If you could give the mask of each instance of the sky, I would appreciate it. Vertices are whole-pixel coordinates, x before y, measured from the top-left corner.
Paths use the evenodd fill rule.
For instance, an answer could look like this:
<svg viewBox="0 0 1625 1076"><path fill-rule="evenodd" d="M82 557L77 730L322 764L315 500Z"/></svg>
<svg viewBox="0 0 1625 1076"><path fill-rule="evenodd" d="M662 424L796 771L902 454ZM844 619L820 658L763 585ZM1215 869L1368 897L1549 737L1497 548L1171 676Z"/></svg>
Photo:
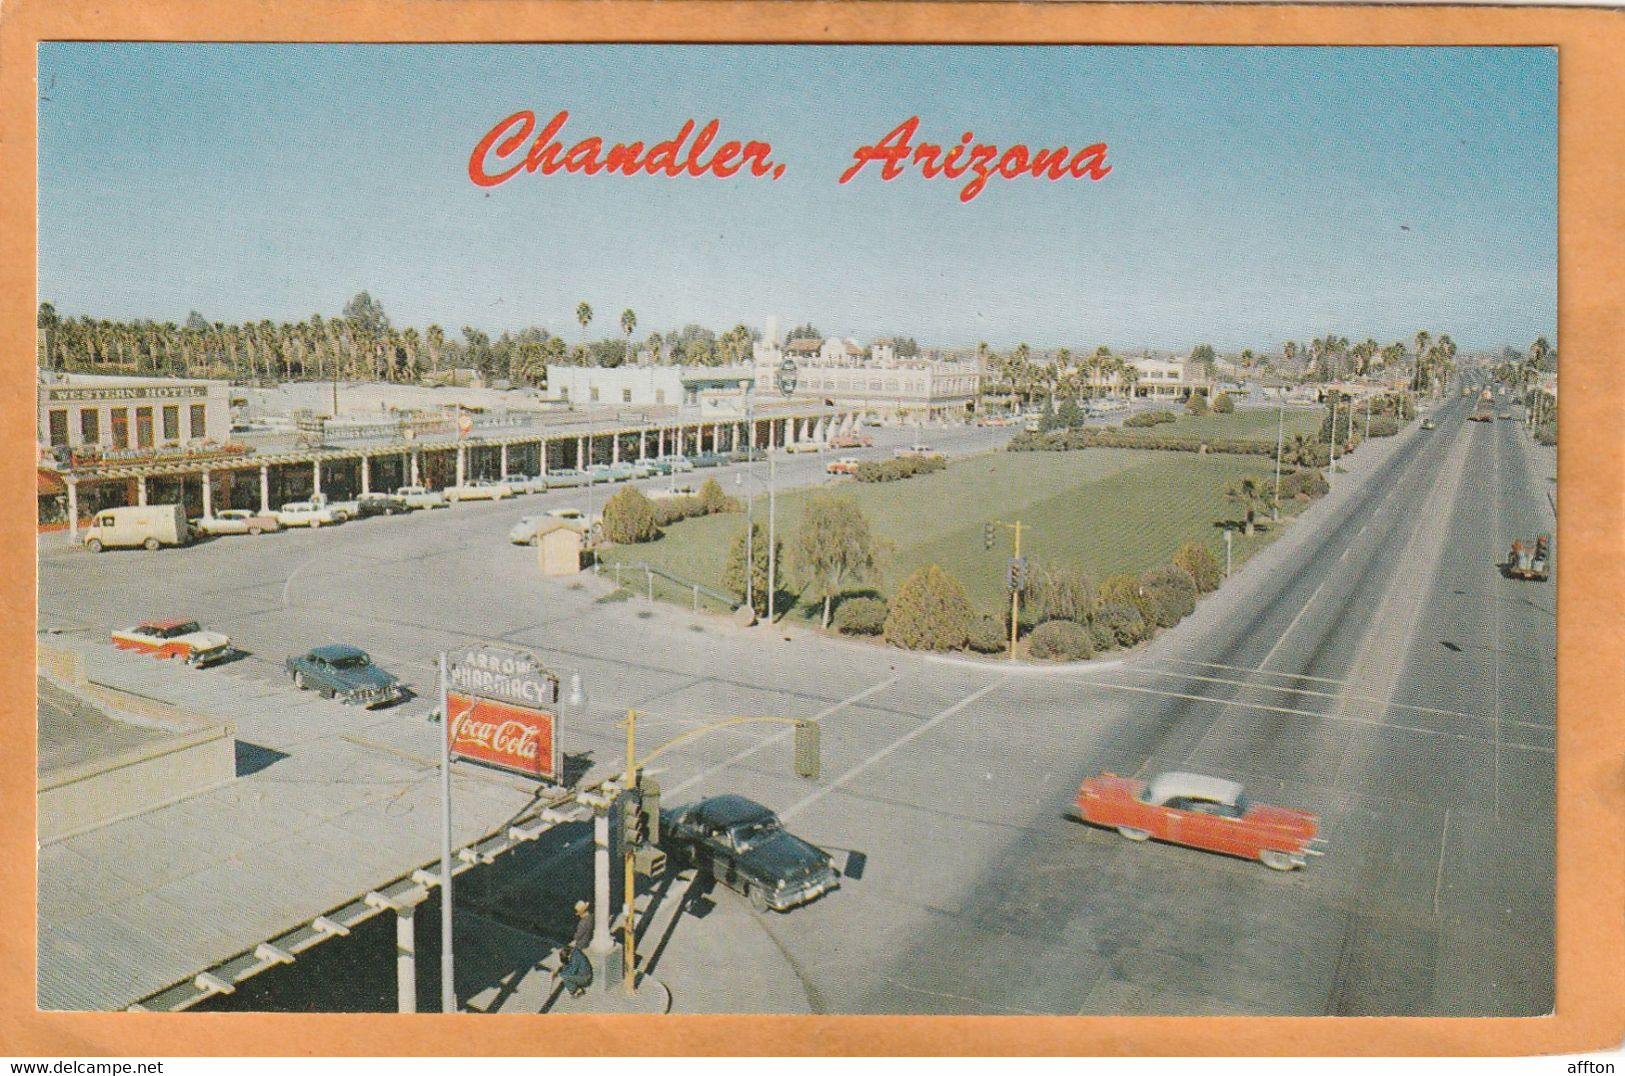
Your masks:
<svg viewBox="0 0 1625 1076"><path fill-rule="evenodd" d="M361 289L378 299L394 324L503 331L535 324L576 341L576 304L593 307L592 337L616 334L621 310L635 310L639 337L694 321L714 329L812 322L825 333L866 338L899 332L935 346L1031 346L1267 349L1329 333L1381 342L1446 331L1466 350L1556 338L1556 51L1540 48L805 47L248 45L62 42L39 46L39 296L65 316L183 321L192 309L224 323L333 316ZM559 140L659 141L717 118L719 138L769 141L781 178L523 174L491 188L470 181L469 157L486 132L524 108L543 126L561 109L571 113ZM877 143L911 115L921 119L916 141L953 147L968 130L976 142L1046 148L1107 143L1104 179L994 179L969 203L959 199L965 180L925 179L916 166L886 182L875 163L841 185L856 150Z"/></svg>

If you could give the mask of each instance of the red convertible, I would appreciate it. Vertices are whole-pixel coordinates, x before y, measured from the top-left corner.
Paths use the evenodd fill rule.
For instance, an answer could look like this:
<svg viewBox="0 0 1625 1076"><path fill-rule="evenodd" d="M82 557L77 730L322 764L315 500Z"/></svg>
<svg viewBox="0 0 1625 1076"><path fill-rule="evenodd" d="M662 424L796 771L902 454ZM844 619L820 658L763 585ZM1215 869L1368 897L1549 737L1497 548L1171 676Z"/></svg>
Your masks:
<svg viewBox="0 0 1625 1076"><path fill-rule="evenodd" d="M1130 840L1141 841L1152 838L1256 860L1275 870L1290 870L1305 865L1306 857L1323 855L1326 842L1318 837L1318 819L1307 812L1252 802L1235 781L1184 772L1166 772L1147 782L1106 773L1084 780L1076 800L1079 816L1086 822L1113 828Z"/></svg>

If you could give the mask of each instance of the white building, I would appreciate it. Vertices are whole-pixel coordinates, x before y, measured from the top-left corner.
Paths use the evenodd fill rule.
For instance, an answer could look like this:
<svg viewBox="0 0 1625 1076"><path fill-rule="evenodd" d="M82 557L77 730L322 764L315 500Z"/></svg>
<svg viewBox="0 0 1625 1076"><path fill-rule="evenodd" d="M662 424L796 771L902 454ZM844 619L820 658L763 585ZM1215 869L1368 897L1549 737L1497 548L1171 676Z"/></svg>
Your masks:
<svg viewBox="0 0 1625 1076"><path fill-rule="evenodd" d="M1184 360L1159 359L1146 356L1128 360L1126 364L1134 369L1138 376L1133 390L1138 397L1178 399L1198 389L1208 389L1210 384L1197 364Z"/></svg>
<svg viewBox="0 0 1625 1076"><path fill-rule="evenodd" d="M755 371L749 366L704 367L700 366L639 366L610 368L551 365L546 370L547 398L577 409L593 407L618 408L651 408L668 407L696 409L706 414L744 414L746 398L755 381Z"/></svg>
<svg viewBox="0 0 1625 1076"><path fill-rule="evenodd" d="M854 338L796 339L780 344L770 332L753 346L757 391L761 396L778 395L778 368L787 356L797 364L796 399L814 399L836 406L862 407L865 413L886 421L963 419L974 407L982 377L976 364L897 358L890 342L878 342L867 349Z"/></svg>
<svg viewBox="0 0 1625 1076"><path fill-rule="evenodd" d="M118 454L132 458L161 452L225 444L229 439L231 421L228 382L220 380L138 377L41 372L37 384L37 441L44 446Z"/></svg>

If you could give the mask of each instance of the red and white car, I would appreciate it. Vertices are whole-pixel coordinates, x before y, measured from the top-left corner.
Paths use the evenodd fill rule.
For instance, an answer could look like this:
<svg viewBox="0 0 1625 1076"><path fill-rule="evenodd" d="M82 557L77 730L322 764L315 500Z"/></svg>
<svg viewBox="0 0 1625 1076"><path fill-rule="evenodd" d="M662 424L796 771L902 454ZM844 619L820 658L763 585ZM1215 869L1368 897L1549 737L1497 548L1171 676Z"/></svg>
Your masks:
<svg viewBox="0 0 1625 1076"><path fill-rule="evenodd" d="M835 460L826 465L826 473L830 475L856 475L860 460L854 457L843 457Z"/></svg>
<svg viewBox="0 0 1625 1076"><path fill-rule="evenodd" d="M1291 870L1305 865L1306 857L1324 854L1326 842L1318 837L1318 820L1308 812L1251 802L1238 782L1204 775L1176 771L1160 774L1148 782L1106 773L1084 780L1075 800L1080 817L1086 822L1113 828L1129 840L1142 841L1152 838L1260 861L1274 870Z"/></svg>
<svg viewBox="0 0 1625 1076"><path fill-rule="evenodd" d="M203 630L197 622L192 620L173 619L148 621L134 627L112 631L111 636L115 648L149 654L158 658L178 658L195 667L202 667L219 662L234 653L229 637L222 633Z"/></svg>
<svg viewBox="0 0 1625 1076"><path fill-rule="evenodd" d="M872 446L872 438L865 434L842 434L831 438L829 444L831 448L838 449L868 448Z"/></svg>

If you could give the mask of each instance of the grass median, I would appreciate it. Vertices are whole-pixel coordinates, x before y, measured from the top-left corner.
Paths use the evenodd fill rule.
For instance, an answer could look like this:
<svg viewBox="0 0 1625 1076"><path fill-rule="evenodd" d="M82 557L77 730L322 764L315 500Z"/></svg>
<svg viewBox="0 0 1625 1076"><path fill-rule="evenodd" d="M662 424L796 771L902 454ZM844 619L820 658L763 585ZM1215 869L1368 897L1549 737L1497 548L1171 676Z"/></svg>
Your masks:
<svg viewBox="0 0 1625 1076"><path fill-rule="evenodd" d="M1082 569L1097 579L1167 565L1180 544L1192 538L1204 543L1223 565L1225 524L1240 520L1240 508L1225 497L1224 489L1246 477L1273 479L1273 462L1251 457L1113 449L1091 449L1064 453L995 453L954 461L946 470L897 482L866 484L839 478L833 485L864 509L877 535L892 546L883 575L871 584L888 597L913 570L933 562L961 581L976 607L992 612L1006 601L1005 572L1011 549L1009 529L1001 528L993 551L983 548L983 521L1023 522L1022 550L1027 557ZM669 526L657 541L603 550L605 565L648 563L680 577L720 589L728 544L744 525L742 512L690 519ZM785 547L798 525L807 490L779 494L776 529ZM1275 535L1267 522L1251 538L1236 531L1233 552L1237 566ZM755 518L766 530L767 502L764 496L755 503ZM794 607L790 615L812 620L819 610L813 605ZM781 579L790 580L790 565L781 565ZM1294 513L1301 505L1290 501L1282 510Z"/></svg>

